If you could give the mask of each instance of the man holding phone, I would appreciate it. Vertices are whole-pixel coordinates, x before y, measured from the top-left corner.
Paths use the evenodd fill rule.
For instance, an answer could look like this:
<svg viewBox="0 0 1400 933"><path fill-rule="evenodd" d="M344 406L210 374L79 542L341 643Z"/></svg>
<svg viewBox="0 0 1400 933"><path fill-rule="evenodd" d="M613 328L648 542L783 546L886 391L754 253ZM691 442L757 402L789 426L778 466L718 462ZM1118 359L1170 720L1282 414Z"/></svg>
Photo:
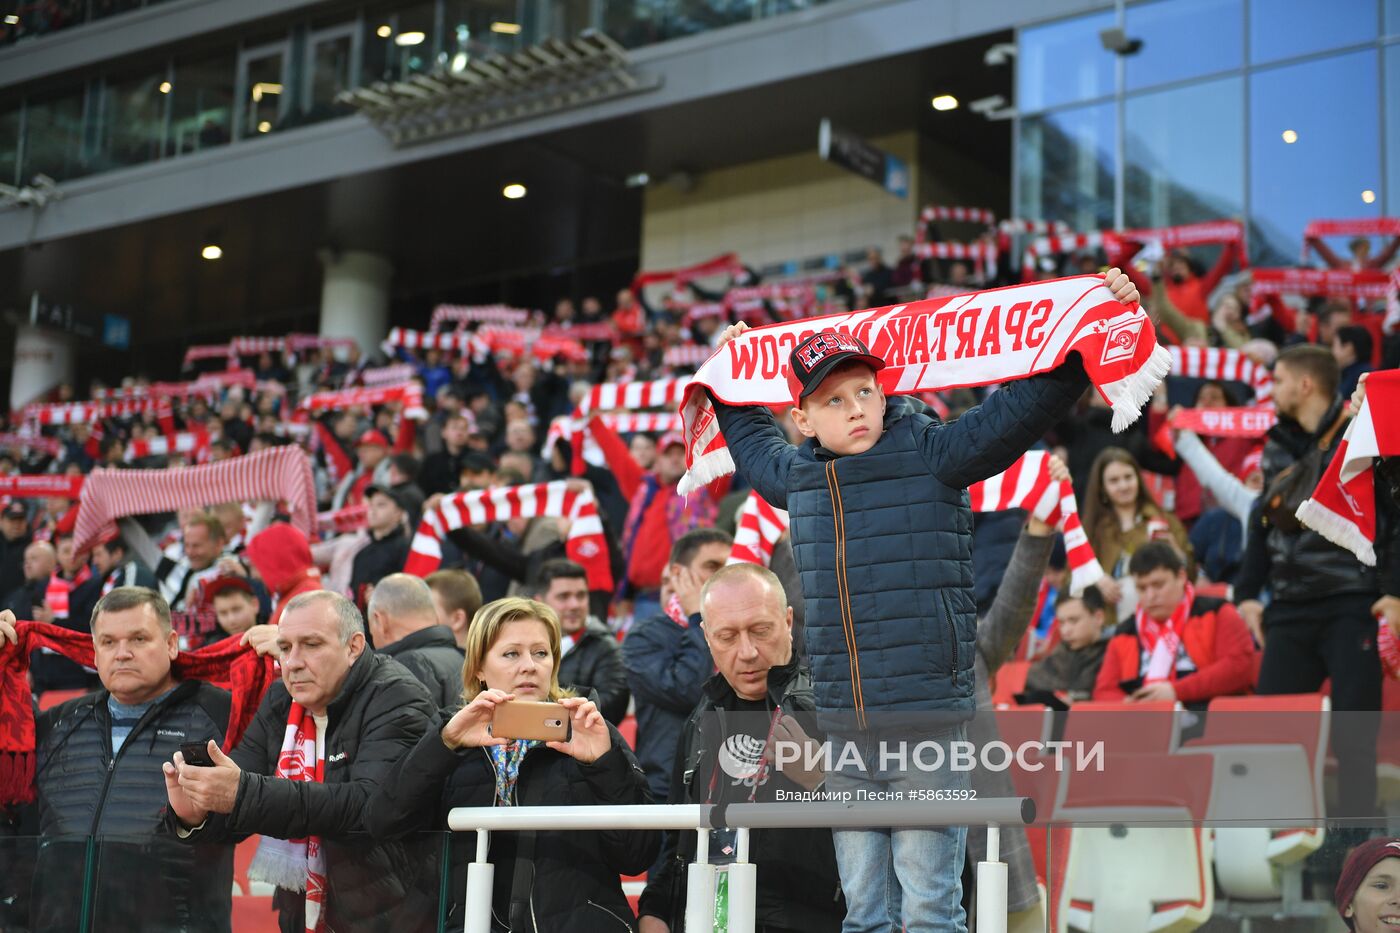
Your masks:
<svg viewBox="0 0 1400 933"><path fill-rule="evenodd" d="M363 617L348 599L328 590L299 594L288 603L276 631L282 679L268 691L248 732L229 756L212 743L206 748L213 767L198 766L177 752L164 765L165 787L178 836L189 841L239 839L255 833L264 835L248 877L273 884L283 930L317 928L318 917L328 929L392 929L409 932L434 928L438 865L425 845L375 841L365 836L362 816L368 797L425 732L436 707L423 686L398 661L367 650Z"/></svg>
<svg viewBox="0 0 1400 933"><path fill-rule="evenodd" d="M151 589L121 586L99 600L91 620L95 662L103 689L47 710L37 717L36 806L41 839L28 928L38 931L74 930L80 926L87 835L99 837L99 888L94 893L92 929L230 930L233 846L222 843L181 846L164 829L167 799L159 768L185 743L222 743L230 709L229 693L199 680L174 680L171 665L179 650L167 602ZM14 616L0 613L0 644L15 640Z"/></svg>

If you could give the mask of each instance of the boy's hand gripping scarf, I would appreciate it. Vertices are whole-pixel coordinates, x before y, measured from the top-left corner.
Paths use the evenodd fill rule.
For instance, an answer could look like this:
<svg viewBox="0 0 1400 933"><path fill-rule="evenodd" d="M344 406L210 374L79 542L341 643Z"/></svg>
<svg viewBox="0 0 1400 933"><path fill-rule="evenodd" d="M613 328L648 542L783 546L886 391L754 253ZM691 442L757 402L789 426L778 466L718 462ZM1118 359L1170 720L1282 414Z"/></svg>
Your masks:
<svg viewBox="0 0 1400 933"><path fill-rule="evenodd" d="M791 405L786 373L790 351L807 335L829 329L851 333L887 362L878 379L886 394L909 394L999 383L1054 370L1071 351L1079 353L1093 385L1113 408L1113 429L1120 432L1133 423L1172 363L1167 351L1157 345L1155 331L1147 314L1135 305L1120 305L1099 276L1079 276L755 328L732 340L702 366L686 389L681 408L687 441L687 472L678 485L684 495L736 469L720 432L709 394L729 405Z"/></svg>

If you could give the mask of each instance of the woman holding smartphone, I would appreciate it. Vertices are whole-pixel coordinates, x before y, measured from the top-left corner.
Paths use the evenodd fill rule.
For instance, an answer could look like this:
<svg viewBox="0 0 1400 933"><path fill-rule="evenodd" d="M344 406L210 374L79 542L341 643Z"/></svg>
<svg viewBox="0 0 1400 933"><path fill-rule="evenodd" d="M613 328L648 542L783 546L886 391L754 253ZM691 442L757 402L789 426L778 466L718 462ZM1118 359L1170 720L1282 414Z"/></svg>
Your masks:
<svg viewBox="0 0 1400 933"><path fill-rule="evenodd" d="M589 700L571 695L557 684L561 639L558 616L544 603L515 597L494 601L477 612L468 630L463 677L465 706L443 712L418 744L395 768L366 807L366 827L374 838L392 838L423 830L445 831L448 812L455 807L620 804L651 803L646 778L623 739ZM602 830L546 832L504 832L492 835L490 859L494 866L493 929L513 933L610 933L634 928L636 919L621 889L619 875L645 872L659 849L662 834L652 831ZM559 703L557 714L539 719L565 719L572 728L566 742L511 738L490 727L497 713L513 701ZM448 925L461 925L467 863L475 856L475 834L455 833L451 845L453 913Z"/></svg>

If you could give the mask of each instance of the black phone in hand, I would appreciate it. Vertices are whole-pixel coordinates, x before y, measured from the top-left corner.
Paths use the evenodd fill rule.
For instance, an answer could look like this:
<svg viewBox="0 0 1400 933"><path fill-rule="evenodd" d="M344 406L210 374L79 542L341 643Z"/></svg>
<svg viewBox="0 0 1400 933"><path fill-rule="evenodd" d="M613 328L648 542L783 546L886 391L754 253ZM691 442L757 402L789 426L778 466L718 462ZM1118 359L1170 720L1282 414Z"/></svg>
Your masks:
<svg viewBox="0 0 1400 933"><path fill-rule="evenodd" d="M182 743L180 749L185 763L191 765L199 767L214 767L215 763L209 755L206 742L198 742L194 743Z"/></svg>

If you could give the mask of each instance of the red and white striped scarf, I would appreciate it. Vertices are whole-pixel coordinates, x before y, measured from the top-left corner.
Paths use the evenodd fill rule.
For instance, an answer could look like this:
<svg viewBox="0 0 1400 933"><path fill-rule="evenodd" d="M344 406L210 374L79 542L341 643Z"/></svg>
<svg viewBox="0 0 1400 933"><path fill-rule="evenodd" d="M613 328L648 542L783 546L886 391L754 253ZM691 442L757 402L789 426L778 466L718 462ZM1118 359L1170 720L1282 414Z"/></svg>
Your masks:
<svg viewBox="0 0 1400 933"><path fill-rule="evenodd" d="M198 458L202 458L207 455L211 441L206 430L180 432L173 435L158 437L147 440L133 440L128 444L124 458L129 461L150 456L164 456L174 453L191 454Z"/></svg>
<svg viewBox="0 0 1400 933"><path fill-rule="evenodd" d="M1104 234L1100 232L1085 233L1061 232L1035 238L1026 246L1023 254L1022 269L1023 280L1030 280L1035 277L1039 259L1044 256L1057 255L1073 252L1084 249L1096 249L1104 243Z"/></svg>
<svg viewBox="0 0 1400 933"><path fill-rule="evenodd" d="M595 411L610 411L619 410L636 411L652 408L668 408L680 401L686 387L690 382L689 377L681 377L642 382L605 383L594 386L579 403L572 415L577 419Z"/></svg>
<svg viewBox="0 0 1400 933"><path fill-rule="evenodd" d="M688 344L670 347L663 356L663 364L668 367L698 367L715 352L715 348L708 345Z"/></svg>
<svg viewBox="0 0 1400 933"><path fill-rule="evenodd" d="M1353 237L1358 236L1400 236L1400 218L1386 217L1373 218L1341 219L1320 219L1309 222L1304 231L1304 242L1301 262L1308 263L1313 239L1337 236Z"/></svg>
<svg viewBox="0 0 1400 933"><path fill-rule="evenodd" d="M1249 385L1254 390L1256 402L1261 402L1272 397L1273 378L1267 367L1260 365L1238 350L1212 347L1185 347L1173 346L1167 348L1171 359L1171 375L1187 377L1240 382Z"/></svg>
<svg viewBox="0 0 1400 933"><path fill-rule="evenodd" d="M1400 456L1400 418L1383 413L1400 411L1400 369L1370 373L1366 383L1366 397L1347 428L1341 444L1311 497L1299 506L1295 515L1301 522L1334 543L1352 552L1366 565L1375 567L1376 501L1374 458Z"/></svg>
<svg viewBox="0 0 1400 933"><path fill-rule="evenodd" d="M69 617L70 595L74 585L55 573L49 579L45 588L45 601L56 620L65 620Z"/></svg>
<svg viewBox="0 0 1400 933"><path fill-rule="evenodd" d="M391 329L382 346L391 351L397 348L416 350L436 349L470 356L474 361L481 362L491 354L491 348L487 342L474 333L464 332L425 332L396 327Z"/></svg>
<svg viewBox="0 0 1400 933"><path fill-rule="evenodd" d="M326 930L324 912L328 892L326 858L321 838L314 835L298 839L279 839L264 834L248 870L249 879L271 884L282 890L305 893L305 930L309 933L321 933ZM325 783L324 739L318 743L317 724L312 714L295 701L290 705L287 725L275 772L275 778L308 783Z"/></svg>
<svg viewBox="0 0 1400 933"><path fill-rule="evenodd" d="M592 492L570 490L565 480L550 483L505 487L459 493L444 498L437 507L425 512L413 541L404 572L423 578L438 569L442 561L441 540L448 532L461 528L518 518L552 517L570 519L565 545L567 555L586 569L590 590L613 590L613 583L608 547Z"/></svg>
<svg viewBox="0 0 1400 933"><path fill-rule="evenodd" d="M63 449L63 444L57 438L50 438L39 435L32 435L8 433L0 433L0 449L18 448L36 450L53 457L59 456Z"/></svg>
<svg viewBox="0 0 1400 933"><path fill-rule="evenodd" d="M401 363L375 368L367 368L358 372L359 380L365 387L379 387L409 381L416 375L416 371L412 365L407 363Z"/></svg>
<svg viewBox="0 0 1400 933"><path fill-rule="evenodd" d="M1262 300L1270 296L1290 294L1335 296L1361 300L1385 298L1389 287L1389 274L1383 270L1367 269L1255 268L1252 273L1251 288L1251 303L1255 311Z"/></svg>
<svg viewBox="0 0 1400 933"><path fill-rule="evenodd" d="M56 498L75 499L80 495L84 482L84 476L71 476L64 474L14 474L0 476L0 495L18 498Z"/></svg>
<svg viewBox="0 0 1400 933"><path fill-rule="evenodd" d="M1019 379L1058 368L1071 352L1078 352L1093 385L1113 408L1113 430L1124 431L1136 418L1171 365L1166 350L1158 346L1152 322L1141 308L1120 304L1099 276L1081 276L756 328L739 336L703 365L686 388L682 408L687 444L687 472L678 486L682 495L732 472L735 467L718 427L711 396L729 405L787 406L792 400L786 377L791 350L806 337L822 331L846 332L862 340L873 354L886 360L878 378L885 394L912 394Z"/></svg>
<svg viewBox="0 0 1400 933"><path fill-rule="evenodd" d="M571 445L573 456L573 475L582 475L583 462L602 467L606 466L606 459L587 427L587 419L578 419L568 416L561 416L552 420L541 452L544 457L550 457L555 446L562 439ZM614 412L598 416L606 426L619 434L648 433L662 433L681 430L681 417L673 412ZM580 432L583 437L583 446L578 445Z"/></svg>
<svg viewBox="0 0 1400 933"><path fill-rule="evenodd" d="M1103 243L1110 265L1119 265L1127 243L1142 244L1157 243L1167 250L1210 244L1233 244L1240 250L1241 264L1247 264L1245 231L1242 223L1234 220L1217 220L1190 224L1147 229L1133 229L1104 235Z"/></svg>
<svg viewBox="0 0 1400 933"><path fill-rule="evenodd" d="M1194 588L1188 581L1185 586L1184 596L1169 619L1160 622L1151 618L1141 606L1136 610L1136 624L1141 653L1148 659L1142 671L1143 684L1177 680L1177 662L1183 633L1195 595Z"/></svg>
<svg viewBox="0 0 1400 933"><path fill-rule="evenodd" d="M751 491L739 513L732 548L727 563L748 562L770 567L775 544L788 529L790 521L789 513L770 504L755 491Z"/></svg>
<svg viewBox="0 0 1400 933"><path fill-rule="evenodd" d="M416 420L426 419L427 413L424 407L422 385L413 381L400 384L349 389L316 393L306 397L298 406L299 410L315 411L338 410L359 406L374 406L402 402L404 417Z"/></svg>
<svg viewBox="0 0 1400 933"><path fill-rule="evenodd" d="M1256 407L1188 408L1181 409L1169 422L1171 428L1191 431L1198 435L1213 437L1263 437L1277 422L1277 411L1271 406L1254 406Z"/></svg>
<svg viewBox="0 0 1400 933"><path fill-rule="evenodd" d="M931 222L940 221L964 222L991 226L997 223L994 213L991 209L938 205L926 205L920 213L921 226Z"/></svg>
<svg viewBox="0 0 1400 933"><path fill-rule="evenodd" d="M173 511L180 508L202 508L211 503L271 501L285 503L292 524L311 537L314 533L316 496L310 463L305 452L293 446L284 446L209 464L170 470L94 469L83 486L74 534L76 552L84 552L108 532L113 521L126 516Z"/></svg>
<svg viewBox="0 0 1400 933"><path fill-rule="evenodd" d="M487 323L522 326L529 321L530 311L503 305L468 306L448 305L439 305L434 310L430 324L431 331L440 331L444 323L454 323L460 329L469 323Z"/></svg>
<svg viewBox="0 0 1400 933"><path fill-rule="evenodd" d="M970 505L973 512L991 512L1022 508L1063 532L1071 574L1071 591L1077 594L1104 576L1080 521L1072 487L1068 481L1056 482L1049 475L1049 455L1043 451L1029 451L1002 473L969 487ZM740 512L729 563L748 562L770 566L774 546L789 526L789 513L769 504L755 492L751 492Z"/></svg>
<svg viewBox="0 0 1400 933"><path fill-rule="evenodd" d="M324 534L340 534L353 533L367 527L368 513L368 505L362 503L337 510L319 513L317 517L318 530Z"/></svg>

